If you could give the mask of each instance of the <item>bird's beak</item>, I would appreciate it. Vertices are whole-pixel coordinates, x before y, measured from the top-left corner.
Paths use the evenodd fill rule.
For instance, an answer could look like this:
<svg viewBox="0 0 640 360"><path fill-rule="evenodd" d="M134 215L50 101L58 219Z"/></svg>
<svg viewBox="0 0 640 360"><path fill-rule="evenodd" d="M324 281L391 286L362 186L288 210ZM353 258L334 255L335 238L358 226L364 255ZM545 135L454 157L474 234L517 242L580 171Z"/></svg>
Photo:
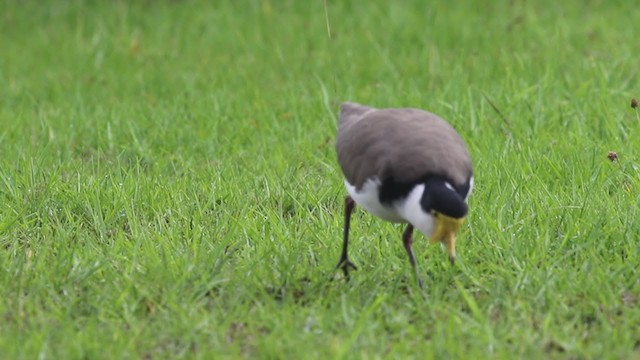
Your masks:
<svg viewBox="0 0 640 360"><path fill-rule="evenodd" d="M454 265L456 257L455 248L456 235L464 221L464 218L457 219L440 214L436 214L436 220L435 229L431 238L431 242L441 242L447 246L450 263Z"/></svg>

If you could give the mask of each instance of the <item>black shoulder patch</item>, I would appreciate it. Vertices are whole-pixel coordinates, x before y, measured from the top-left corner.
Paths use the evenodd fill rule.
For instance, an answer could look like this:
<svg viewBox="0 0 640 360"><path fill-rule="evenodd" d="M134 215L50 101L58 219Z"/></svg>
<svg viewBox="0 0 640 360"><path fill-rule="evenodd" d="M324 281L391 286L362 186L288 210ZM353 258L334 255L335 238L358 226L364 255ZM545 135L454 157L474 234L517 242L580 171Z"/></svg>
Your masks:
<svg viewBox="0 0 640 360"><path fill-rule="evenodd" d="M392 179L385 179L382 183L379 190L379 199L382 204L389 204L401 199L406 198L413 188L421 182L405 183L401 183L397 182Z"/></svg>
<svg viewBox="0 0 640 360"><path fill-rule="evenodd" d="M389 204L401 199L406 198L414 187L420 184L426 184L434 182L443 186L446 180L439 177L431 176L426 176L416 181L405 183L397 182L391 178L383 180L379 190L379 201L384 204ZM471 184L471 178L470 176L462 186L454 186L455 192L463 199L465 199L470 190Z"/></svg>

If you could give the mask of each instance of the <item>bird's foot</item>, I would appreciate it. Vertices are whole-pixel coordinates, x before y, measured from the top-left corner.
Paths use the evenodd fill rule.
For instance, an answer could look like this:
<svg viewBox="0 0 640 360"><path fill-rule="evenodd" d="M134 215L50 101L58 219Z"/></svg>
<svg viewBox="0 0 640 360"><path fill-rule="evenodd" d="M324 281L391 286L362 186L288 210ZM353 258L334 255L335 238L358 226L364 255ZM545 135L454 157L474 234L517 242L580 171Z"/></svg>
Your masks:
<svg viewBox="0 0 640 360"><path fill-rule="evenodd" d="M348 257L345 257L341 259L336 267L336 269L342 269L343 272L346 278L349 279L349 270L351 269L355 270L359 269L352 263Z"/></svg>

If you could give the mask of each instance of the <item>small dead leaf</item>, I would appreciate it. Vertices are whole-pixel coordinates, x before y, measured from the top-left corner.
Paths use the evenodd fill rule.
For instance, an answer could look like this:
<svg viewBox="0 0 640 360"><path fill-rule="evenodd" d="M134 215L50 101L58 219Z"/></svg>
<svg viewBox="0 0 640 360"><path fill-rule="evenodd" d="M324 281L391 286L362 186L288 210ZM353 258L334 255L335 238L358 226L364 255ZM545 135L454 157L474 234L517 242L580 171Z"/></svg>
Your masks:
<svg viewBox="0 0 640 360"><path fill-rule="evenodd" d="M617 153L613 151L609 151L607 157L609 160L613 162L618 160L618 155Z"/></svg>
<svg viewBox="0 0 640 360"><path fill-rule="evenodd" d="M627 291L622 294L622 299L621 299L623 304L628 307L635 307L638 302L638 298L632 293Z"/></svg>
<svg viewBox="0 0 640 360"><path fill-rule="evenodd" d="M631 107L635 109L636 107L637 109L640 104L639 100L635 98L632 98L631 103Z"/></svg>
<svg viewBox="0 0 640 360"><path fill-rule="evenodd" d="M553 340L549 340L545 345L544 349L546 353L556 352L563 353L566 351L564 347L564 346Z"/></svg>
<svg viewBox="0 0 640 360"><path fill-rule="evenodd" d="M148 299L145 300L145 305L147 312L148 315L152 315L155 313L156 307L155 303Z"/></svg>
<svg viewBox="0 0 640 360"><path fill-rule="evenodd" d="M131 40L129 47L129 51L131 55L136 55L139 53L140 47L140 42L138 38L136 37Z"/></svg>

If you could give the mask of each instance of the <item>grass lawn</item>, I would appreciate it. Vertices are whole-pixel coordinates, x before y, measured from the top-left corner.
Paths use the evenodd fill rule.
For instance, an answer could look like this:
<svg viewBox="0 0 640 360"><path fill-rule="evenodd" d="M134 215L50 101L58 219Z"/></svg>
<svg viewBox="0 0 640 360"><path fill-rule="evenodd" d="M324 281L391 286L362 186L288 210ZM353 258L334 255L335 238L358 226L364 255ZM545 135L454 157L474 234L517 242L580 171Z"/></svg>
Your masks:
<svg viewBox="0 0 640 360"><path fill-rule="evenodd" d="M2 359L199 358L485 358L640 359L640 109L631 109L631 98L640 96L640 10L634 1L410 1L319 1L4 1L0 6L0 349ZM426 108L449 120L467 141L474 160L476 186L470 201L470 214L458 241L458 265L450 267L445 252L416 233L415 248L427 287L418 289L400 239L402 228L357 211L353 220L350 256L359 267L348 284L334 268L340 255L345 192L334 149L337 107L346 99L380 107L407 106ZM608 151L617 151L618 161L609 161Z"/></svg>

